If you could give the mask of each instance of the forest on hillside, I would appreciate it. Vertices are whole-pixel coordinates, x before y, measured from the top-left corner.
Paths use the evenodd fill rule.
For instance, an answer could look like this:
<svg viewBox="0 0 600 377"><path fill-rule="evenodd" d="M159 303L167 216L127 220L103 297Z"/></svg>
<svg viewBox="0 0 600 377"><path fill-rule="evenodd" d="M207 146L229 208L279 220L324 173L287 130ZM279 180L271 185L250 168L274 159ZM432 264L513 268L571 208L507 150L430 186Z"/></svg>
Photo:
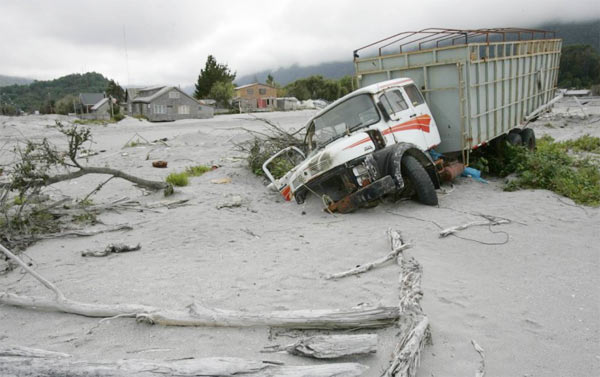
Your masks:
<svg viewBox="0 0 600 377"><path fill-rule="evenodd" d="M62 98L69 95L76 96L83 92L103 92L106 90L109 80L99 73L93 72L82 74L72 74L48 81L35 81L28 85L15 85L0 87L0 104L5 107L12 107L27 112L31 112L38 110L42 112L46 109L51 110L56 102Z"/></svg>

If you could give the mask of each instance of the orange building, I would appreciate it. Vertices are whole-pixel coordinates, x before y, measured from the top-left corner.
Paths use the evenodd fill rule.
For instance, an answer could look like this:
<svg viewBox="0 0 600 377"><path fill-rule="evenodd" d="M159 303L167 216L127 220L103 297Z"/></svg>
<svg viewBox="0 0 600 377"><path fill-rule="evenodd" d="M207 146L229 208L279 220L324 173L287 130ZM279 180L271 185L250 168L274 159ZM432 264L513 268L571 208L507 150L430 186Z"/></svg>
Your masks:
<svg viewBox="0 0 600 377"><path fill-rule="evenodd" d="M252 109L273 109L276 107L277 89L274 87L269 85L258 83L252 83L235 88L235 99L239 101L242 105L244 107Z"/></svg>

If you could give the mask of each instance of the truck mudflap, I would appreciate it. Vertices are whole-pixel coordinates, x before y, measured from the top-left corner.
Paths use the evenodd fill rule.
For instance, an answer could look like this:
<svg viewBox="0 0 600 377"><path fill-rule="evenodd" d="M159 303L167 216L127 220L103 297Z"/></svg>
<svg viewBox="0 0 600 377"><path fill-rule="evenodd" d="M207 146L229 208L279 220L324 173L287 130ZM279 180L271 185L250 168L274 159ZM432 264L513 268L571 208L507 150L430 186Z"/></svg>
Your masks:
<svg viewBox="0 0 600 377"><path fill-rule="evenodd" d="M371 202L380 198L385 195L396 191L396 184L391 176L388 175L370 184L351 194L336 202L332 203L328 206L328 209L333 212L337 211L341 213L348 213L367 205Z"/></svg>

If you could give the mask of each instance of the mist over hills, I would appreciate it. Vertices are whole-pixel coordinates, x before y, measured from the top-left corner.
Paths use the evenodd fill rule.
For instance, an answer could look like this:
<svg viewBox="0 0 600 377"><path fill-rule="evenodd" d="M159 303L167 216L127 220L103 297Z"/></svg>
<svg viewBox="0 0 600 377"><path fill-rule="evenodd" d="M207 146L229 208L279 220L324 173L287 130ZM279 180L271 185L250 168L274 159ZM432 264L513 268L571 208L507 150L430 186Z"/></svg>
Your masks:
<svg viewBox="0 0 600 377"><path fill-rule="evenodd" d="M32 79L13 76L0 75L0 87L8 86L13 85L26 85L31 83L35 80Z"/></svg>

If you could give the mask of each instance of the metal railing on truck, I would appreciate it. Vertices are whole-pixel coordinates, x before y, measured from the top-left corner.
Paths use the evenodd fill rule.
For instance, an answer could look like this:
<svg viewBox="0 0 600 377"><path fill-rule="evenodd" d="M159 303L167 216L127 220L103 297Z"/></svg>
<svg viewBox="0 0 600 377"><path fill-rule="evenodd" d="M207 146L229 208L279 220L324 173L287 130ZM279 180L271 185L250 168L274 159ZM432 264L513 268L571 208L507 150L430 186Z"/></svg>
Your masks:
<svg viewBox="0 0 600 377"><path fill-rule="evenodd" d="M354 51L354 62L357 82L359 87L394 78L409 77L421 88L436 120L442 141L438 149L442 153L462 151L464 160L468 163L468 152L526 122L526 118L541 106L550 102L555 92L560 58L561 40L556 38L553 32L541 30L512 28L467 30L430 28L417 31L403 32L364 46Z"/></svg>

